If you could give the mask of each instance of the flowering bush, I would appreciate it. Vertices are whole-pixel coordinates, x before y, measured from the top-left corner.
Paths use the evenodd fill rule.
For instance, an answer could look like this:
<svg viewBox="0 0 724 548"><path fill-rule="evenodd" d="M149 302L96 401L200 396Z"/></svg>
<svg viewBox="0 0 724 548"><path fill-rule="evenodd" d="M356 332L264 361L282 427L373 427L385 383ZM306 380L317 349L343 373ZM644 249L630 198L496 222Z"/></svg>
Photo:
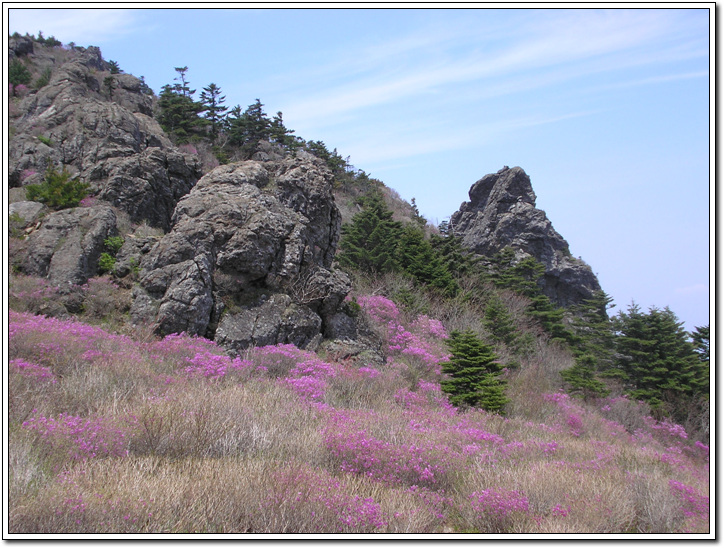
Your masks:
<svg viewBox="0 0 724 548"><path fill-rule="evenodd" d="M395 444L381 440L358 428L353 417L337 411L330 418L328 425L324 431L324 443L334 463L344 472L362 475L389 485L416 485L433 489L444 489L450 487L454 479L455 472L462 467L464 459L463 455L446 445L423 441L418 444Z"/></svg>
<svg viewBox="0 0 724 548"><path fill-rule="evenodd" d="M529 513L529 502L527 497L518 491L487 489L479 492L473 492L469 497L474 519L474 523L480 532L491 533L502 533L509 532L511 526L519 515Z"/></svg>
<svg viewBox="0 0 724 548"><path fill-rule="evenodd" d="M124 456L128 454L127 448L126 429L116 425L111 421L102 417L86 418L61 414L57 418L40 416L34 416L22 424L23 428L36 432L40 440L45 443L54 455L64 455L68 458L75 460L81 460L94 457L107 456Z"/></svg>
<svg viewBox="0 0 724 548"><path fill-rule="evenodd" d="M283 508L288 520L297 522L294 530L288 532L301 533L323 532L328 533L374 533L387 525L379 504L369 497L365 498L346 492L340 482L324 473L302 465L298 469L275 472L273 481L275 488L264 505L279 510Z"/></svg>
<svg viewBox="0 0 724 548"><path fill-rule="evenodd" d="M21 376L50 382L54 384L57 383L57 379L53 374L50 368L37 365L36 364L27 362L21 359L10 360L9 365L10 371L17 371Z"/></svg>

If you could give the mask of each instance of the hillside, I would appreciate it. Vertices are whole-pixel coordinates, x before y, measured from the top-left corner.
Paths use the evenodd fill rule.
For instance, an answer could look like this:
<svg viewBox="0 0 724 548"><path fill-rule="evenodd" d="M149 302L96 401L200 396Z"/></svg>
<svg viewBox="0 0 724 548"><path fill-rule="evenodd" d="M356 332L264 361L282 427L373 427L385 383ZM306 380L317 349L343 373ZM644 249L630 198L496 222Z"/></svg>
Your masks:
<svg viewBox="0 0 724 548"><path fill-rule="evenodd" d="M669 309L643 312L632 306L611 320L610 303L588 265L569 256L567 244L536 204L529 177L518 167L482 177L448 226L433 227L393 191L317 141L303 139L284 126L281 112L270 120L258 99L247 109L220 110L220 90L206 87L206 103L195 101L179 68L180 85L166 87L157 95L94 48L67 47L48 39L14 36L10 43L14 79L9 99L9 315L8 380L9 533L456 534L701 534L710 532L708 326L689 335Z"/></svg>

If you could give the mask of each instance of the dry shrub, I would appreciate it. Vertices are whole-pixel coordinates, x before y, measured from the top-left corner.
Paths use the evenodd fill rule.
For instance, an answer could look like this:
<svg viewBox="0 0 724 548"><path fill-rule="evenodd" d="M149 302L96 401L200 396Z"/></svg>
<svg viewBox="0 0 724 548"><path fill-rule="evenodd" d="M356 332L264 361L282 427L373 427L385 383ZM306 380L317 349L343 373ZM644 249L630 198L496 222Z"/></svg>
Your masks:
<svg viewBox="0 0 724 548"><path fill-rule="evenodd" d="M132 453L140 455L160 455L172 457L232 456L266 454L280 457L305 456L312 463L319 459L315 456L321 443L317 419L313 410L285 388L272 381L262 379L242 385L235 384L219 385L211 382L197 383L183 383L162 398L149 398L132 410L137 419L137 426L130 445Z"/></svg>
<svg viewBox="0 0 724 548"><path fill-rule="evenodd" d="M10 309L20 312L27 312L54 317L63 317L68 315L67 309L63 304L58 287L50 285L47 280L40 278L11 272L9 277L8 292L8 304ZM18 256L25 255L25 242L19 242L17 246ZM12 252L10 258L12 262Z"/></svg>
<svg viewBox="0 0 724 548"><path fill-rule="evenodd" d="M14 430L8 435L11 441L8 445L8 459L7 463L8 477L8 499L11 507L16 507L23 497L31 496L54 476L38 456L33 439Z"/></svg>
<svg viewBox="0 0 724 548"><path fill-rule="evenodd" d="M17 533L255 533L259 534L372 532L383 526L382 513L376 503L350 493L343 479L339 480L295 462L284 464L270 460L246 459L227 460L191 458L166 461L153 456L118 460L95 461L74 469L16 510L10 517L10 532Z"/></svg>
<svg viewBox="0 0 724 548"><path fill-rule="evenodd" d="M568 528L580 533L610 533L627 531L634 519L634 508L627 493L627 482L623 472L610 469L602 470L591 470L585 469L575 472L571 467L563 466L558 462L537 462L533 461L524 466L511 462L498 466L482 466L479 474L472 475L468 489L475 490L491 487L503 489L514 489L528 496L530 513L545 520L537 524L525 520L523 529L512 524L511 529L520 532L540 533L549 532L546 523L566 522Z"/></svg>
<svg viewBox="0 0 724 548"><path fill-rule="evenodd" d="M108 276L90 278L83 288L84 292L83 307L83 319L91 323L106 322L113 326L125 324L125 318L132 304L131 288L121 288Z"/></svg>
<svg viewBox="0 0 724 548"><path fill-rule="evenodd" d="M336 408L363 409L378 408L393 397L395 391L399 388L400 382L390 371L385 371L374 376L368 372L349 367L327 380L327 387L324 402Z"/></svg>
<svg viewBox="0 0 724 548"><path fill-rule="evenodd" d="M659 473L649 474L632 474L629 483L630 497L634 504L636 515L634 526L637 533L666 533L677 532L685 524L684 515L681 510L681 504L673 493L669 484L669 478Z"/></svg>

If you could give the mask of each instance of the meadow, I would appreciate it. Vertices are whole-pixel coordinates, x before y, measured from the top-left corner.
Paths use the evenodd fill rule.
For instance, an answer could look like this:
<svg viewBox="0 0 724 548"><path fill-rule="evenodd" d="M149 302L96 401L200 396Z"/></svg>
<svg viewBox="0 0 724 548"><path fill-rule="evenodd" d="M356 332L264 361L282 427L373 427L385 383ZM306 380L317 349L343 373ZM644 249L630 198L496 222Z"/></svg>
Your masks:
<svg viewBox="0 0 724 548"><path fill-rule="evenodd" d="M156 339L149 329L115 329L110 323L37 315L38 303L53 301L53 288L17 277L10 301L8 363L8 517L10 534L158 533L343 534L709 534L709 446L691 438L681 426L651 418L647 406L621 395L583 402L563 393L559 371L570 365L570 356L541 340L539 350L505 373L510 400L504 415L453 408L440 388L441 366L447 355L445 326L431 317L406 314L384 295L354 295L368 321L383 341L384 363L363 354L354 358L281 345L251 349L241 356L230 356L212 341L180 334ZM101 299L122 299L123 290L101 278L84 287L85 319L102 318L108 308Z"/></svg>

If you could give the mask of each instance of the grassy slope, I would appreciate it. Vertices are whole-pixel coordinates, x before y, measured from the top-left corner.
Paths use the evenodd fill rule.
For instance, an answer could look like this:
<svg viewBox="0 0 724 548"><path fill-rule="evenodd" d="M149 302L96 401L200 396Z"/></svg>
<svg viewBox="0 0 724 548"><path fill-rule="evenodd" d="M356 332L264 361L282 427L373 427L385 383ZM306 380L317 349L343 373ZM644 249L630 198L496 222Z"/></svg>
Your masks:
<svg viewBox="0 0 724 548"><path fill-rule="evenodd" d="M405 317L387 298L358 296L365 314L385 342L386 364L344 361L283 346L257 349L233 361L211 342L181 336L158 341L142 330L121 335L84 323L11 312L9 358L9 521L11 533L223 532L278 533L651 533L708 532L708 447L687 440L681 428L652 421L641 406L619 397L584 406L559 392L558 373L568 358L545 344L516 371L508 373L510 404L506 418L479 411L456 412L439 390L439 362L445 355L443 324L425 317ZM98 322L111 297L122 300L122 290L109 291L102 280L87 288L85 320ZM32 280L16 278L11 286L11 306L20 311L52 297L31 290Z"/></svg>

